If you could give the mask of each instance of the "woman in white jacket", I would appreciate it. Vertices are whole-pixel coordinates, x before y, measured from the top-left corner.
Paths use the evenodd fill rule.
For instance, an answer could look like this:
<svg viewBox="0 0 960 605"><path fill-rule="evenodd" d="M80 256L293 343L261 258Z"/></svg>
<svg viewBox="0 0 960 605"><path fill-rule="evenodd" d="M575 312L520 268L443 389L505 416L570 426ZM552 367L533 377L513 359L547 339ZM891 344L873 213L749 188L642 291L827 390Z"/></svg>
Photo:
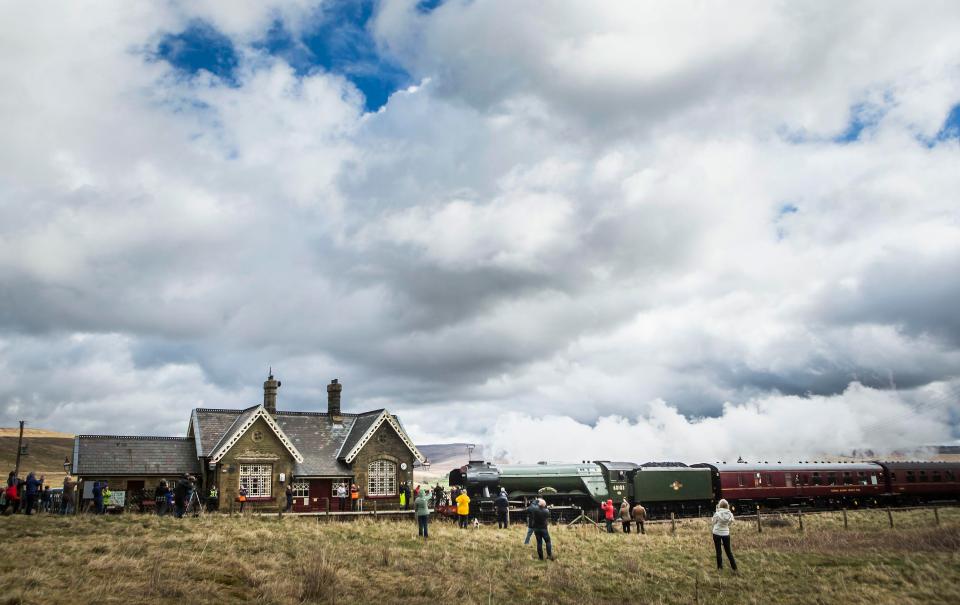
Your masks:
<svg viewBox="0 0 960 605"><path fill-rule="evenodd" d="M730 564L731 568L736 572L737 566L731 550L730 541L730 526L734 521L734 517L732 513L729 509L729 504L724 498L718 502L716 511L712 519L713 526L712 531L716 555L717 566L718 570L722 570L723 564L721 545L722 545Z"/></svg>

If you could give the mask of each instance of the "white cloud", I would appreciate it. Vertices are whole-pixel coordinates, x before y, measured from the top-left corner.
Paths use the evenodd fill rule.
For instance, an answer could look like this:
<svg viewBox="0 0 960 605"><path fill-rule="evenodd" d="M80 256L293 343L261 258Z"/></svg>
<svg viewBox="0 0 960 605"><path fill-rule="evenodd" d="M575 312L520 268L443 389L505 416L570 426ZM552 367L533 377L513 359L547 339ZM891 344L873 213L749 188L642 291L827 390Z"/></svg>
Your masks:
<svg viewBox="0 0 960 605"><path fill-rule="evenodd" d="M960 96L958 13L955 3L831 5L759 2L732 6L569 2L544 9L504 2L448 2L424 15L410 1L381 3L372 31L381 49L409 70L418 85L396 93L379 113L365 115L359 91L341 76L320 70L304 75L254 45L278 17L292 33L309 30L317 7L305 2L274 7L255 3L70 4L42 13L26 5L4 6L0 63L0 339L9 381L1 404L3 423L24 414L66 430L173 430L193 401L243 406L256 399L264 366L273 363L284 381L289 406L322 408L322 385L335 375L345 381L347 406L389 405L425 436L488 439L524 458L530 436L502 428L514 421L529 431L565 427L599 450L615 436L647 436L659 421L690 437L710 427L708 445L721 451L730 440L771 443L756 426L779 430L807 407L850 414L845 433L802 433L790 448L833 448L888 432L856 416L876 405L888 420L904 409L918 414L896 443L957 438L956 412L932 385L953 385L960 373L960 330L954 314L960 230L956 141L926 146ZM240 60L234 84L204 73L189 79L150 53L164 33L178 31L201 18L232 38ZM836 144L857 105L868 103L875 119L855 142ZM59 361L49 384L32 367L44 355ZM653 448L629 456L671 457L669 450ZM693 424L679 415L723 415ZM99 344L94 348L71 345L75 337Z"/></svg>

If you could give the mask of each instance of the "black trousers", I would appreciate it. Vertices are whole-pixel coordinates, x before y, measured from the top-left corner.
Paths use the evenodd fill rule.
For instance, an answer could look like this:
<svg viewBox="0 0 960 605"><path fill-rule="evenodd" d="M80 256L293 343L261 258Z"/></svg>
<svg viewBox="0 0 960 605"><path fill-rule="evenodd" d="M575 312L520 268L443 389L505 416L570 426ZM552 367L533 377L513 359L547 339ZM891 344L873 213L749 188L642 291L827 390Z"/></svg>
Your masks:
<svg viewBox="0 0 960 605"><path fill-rule="evenodd" d="M536 538L538 556L540 560L544 560L543 549L543 543L546 543L547 556L552 558L552 547L549 533L547 529L534 529L534 533Z"/></svg>
<svg viewBox="0 0 960 605"><path fill-rule="evenodd" d="M609 533L614 533L613 525L613 521L611 520L606 520L606 531Z"/></svg>
<svg viewBox="0 0 960 605"><path fill-rule="evenodd" d="M631 523L629 520L626 520L622 521L622 529L624 533L630 533L630 529Z"/></svg>
<svg viewBox="0 0 960 605"><path fill-rule="evenodd" d="M737 570L737 566L730 545L730 535L720 536L714 534L713 539L715 547L717 566L718 569L722 569L723 563L721 548L721 543L729 561L730 565L733 570Z"/></svg>
<svg viewBox="0 0 960 605"><path fill-rule="evenodd" d="M428 525L429 515L417 515L418 529L418 535L428 539Z"/></svg>
<svg viewBox="0 0 960 605"><path fill-rule="evenodd" d="M497 514L498 528L502 529L507 527L507 510L497 510Z"/></svg>
<svg viewBox="0 0 960 605"><path fill-rule="evenodd" d="M644 521L636 521L637 526L638 534L645 534Z"/></svg>
<svg viewBox="0 0 960 605"><path fill-rule="evenodd" d="M469 515L465 514L460 514L459 516L458 514L459 523L459 527L462 528L467 528L469 519Z"/></svg>

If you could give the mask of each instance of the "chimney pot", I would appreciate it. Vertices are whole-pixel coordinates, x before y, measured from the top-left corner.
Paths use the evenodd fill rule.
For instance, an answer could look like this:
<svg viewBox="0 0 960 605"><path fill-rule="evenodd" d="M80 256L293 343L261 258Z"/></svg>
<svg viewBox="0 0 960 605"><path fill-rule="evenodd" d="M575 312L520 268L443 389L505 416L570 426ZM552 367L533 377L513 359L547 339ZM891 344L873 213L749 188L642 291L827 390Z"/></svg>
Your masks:
<svg viewBox="0 0 960 605"><path fill-rule="evenodd" d="M341 396L342 386L337 379L333 379L327 387L328 397L328 415L337 420L342 418L341 411Z"/></svg>
<svg viewBox="0 0 960 605"><path fill-rule="evenodd" d="M263 386L264 390L264 407L269 414L275 415L277 411L276 405L277 397L277 391L281 383L273 378L272 370Z"/></svg>

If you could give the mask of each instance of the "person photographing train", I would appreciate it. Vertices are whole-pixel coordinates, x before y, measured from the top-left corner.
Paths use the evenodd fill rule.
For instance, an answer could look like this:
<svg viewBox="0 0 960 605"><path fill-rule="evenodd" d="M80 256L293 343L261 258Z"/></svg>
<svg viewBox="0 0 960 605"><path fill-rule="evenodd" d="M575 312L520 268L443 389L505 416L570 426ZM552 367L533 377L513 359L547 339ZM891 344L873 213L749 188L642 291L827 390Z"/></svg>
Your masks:
<svg viewBox="0 0 960 605"><path fill-rule="evenodd" d="M716 511L712 518L712 535L715 548L717 566L718 570L722 570L723 564L721 545L726 553L727 558L733 571L737 572L737 566L731 549L730 540L730 526L734 521L734 517L729 508L729 505L726 499L722 499L718 502Z"/></svg>

